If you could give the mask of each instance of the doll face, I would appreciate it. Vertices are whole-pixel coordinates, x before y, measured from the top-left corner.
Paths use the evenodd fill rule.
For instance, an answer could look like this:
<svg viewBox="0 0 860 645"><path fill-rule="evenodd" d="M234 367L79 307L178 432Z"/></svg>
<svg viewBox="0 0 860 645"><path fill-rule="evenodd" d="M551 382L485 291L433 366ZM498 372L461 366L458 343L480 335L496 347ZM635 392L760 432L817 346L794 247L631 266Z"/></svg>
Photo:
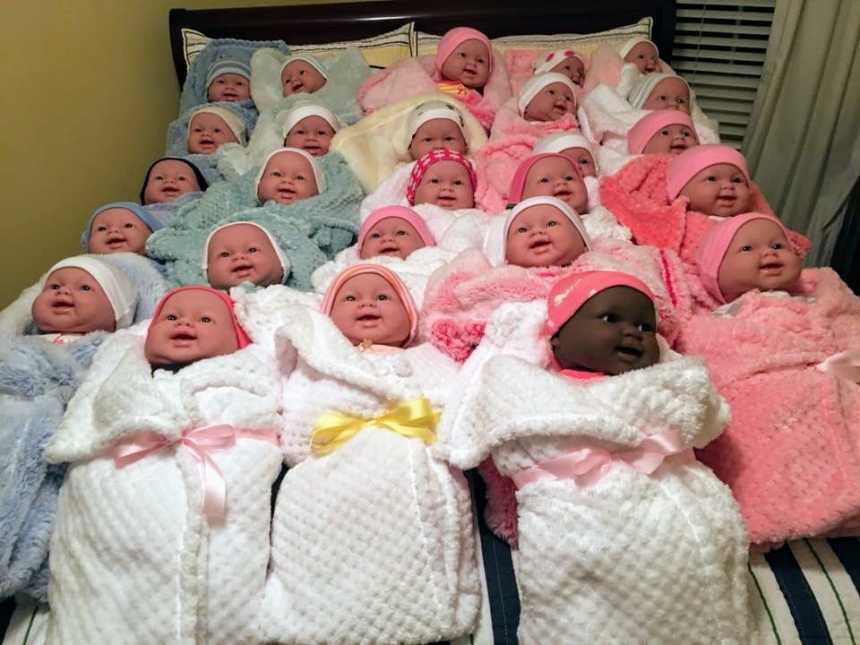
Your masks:
<svg viewBox="0 0 860 645"><path fill-rule="evenodd" d="M685 185L680 194L688 197L690 201L688 210L696 211L710 215L721 217L730 217L750 210L749 206L752 201L751 189L744 175L736 166L729 164L718 164L708 167L699 172Z"/></svg>
<svg viewBox="0 0 860 645"><path fill-rule="evenodd" d="M750 290L757 289L764 291L779 290L788 290L797 280L801 271L801 259L794 252L780 227L775 223L765 219L754 219L743 225L736 233L729 246L718 273L718 285L728 303Z"/></svg>
<svg viewBox="0 0 860 645"><path fill-rule="evenodd" d="M284 141L284 146L300 148L315 156L321 156L328 153L331 141L335 133L331 125L321 117L313 115L300 120L289 132Z"/></svg>
<svg viewBox="0 0 860 645"><path fill-rule="evenodd" d="M146 224L130 211L124 208L108 208L97 214L91 225L88 252L104 254L119 252L127 252L143 254L146 241L152 232Z"/></svg>
<svg viewBox="0 0 860 645"><path fill-rule="evenodd" d="M368 232L360 252L360 258L365 259L381 255L395 256L405 259L415 250L425 247L425 243L412 224L404 219L397 217L387 217L376 223Z"/></svg>
<svg viewBox="0 0 860 645"><path fill-rule="evenodd" d="M625 63L634 63L642 74L648 74L657 71L659 63L659 55L657 50L651 43L643 42L639 42L632 48L624 58Z"/></svg>
<svg viewBox="0 0 860 645"><path fill-rule="evenodd" d="M672 77L661 80L652 90L641 109L650 110L674 109L690 114L690 94L688 86L679 78Z"/></svg>
<svg viewBox="0 0 860 645"><path fill-rule="evenodd" d="M552 83L541 89L527 105L523 115L527 121L547 122L559 120L566 114L575 114L576 108L576 100L570 88L562 82Z"/></svg>
<svg viewBox="0 0 860 645"><path fill-rule="evenodd" d="M194 116L191 121L187 143L189 153L202 154L213 154L223 143L238 143L236 136L221 117L211 113L205 112Z"/></svg>
<svg viewBox="0 0 860 645"><path fill-rule="evenodd" d="M570 264L586 250L584 241L572 222L559 210L549 204L540 204L525 209L514 219L509 228L506 243L506 259L511 264L523 267L565 266Z"/></svg>
<svg viewBox="0 0 860 645"><path fill-rule="evenodd" d="M208 280L212 287L219 289L226 289L247 281L259 286L266 286L280 283L283 278L283 270L275 250L266 234L257 227L249 224L237 224L219 230L212 237L207 250Z"/></svg>
<svg viewBox="0 0 860 645"><path fill-rule="evenodd" d="M549 157L534 163L527 174L524 186L523 198L538 196L552 196L566 203L578 213L586 213L588 209L588 194L584 182L577 172L573 163L566 159L555 157Z"/></svg>
<svg viewBox="0 0 860 645"><path fill-rule="evenodd" d="M157 317L151 323L147 333L144 348L145 357L152 366L186 365L201 359L232 353L238 349L238 343L227 305L212 293L194 290L180 292L169 298Z"/></svg>
<svg viewBox="0 0 860 645"><path fill-rule="evenodd" d="M551 69L550 72L560 73L570 78L573 83L581 87L583 84L585 76L585 68L582 61L575 57L569 57L564 60Z"/></svg>
<svg viewBox="0 0 860 645"><path fill-rule="evenodd" d="M563 369L575 369L614 375L654 365L659 359L659 349L656 338L656 316L653 302L640 291L624 286L617 286L603 290L586 301L551 340L552 351Z"/></svg>
<svg viewBox="0 0 860 645"><path fill-rule="evenodd" d="M297 153L289 152L284 152L275 155L268 161L258 187L258 196L261 203L273 200L282 204L288 204L318 194L315 176L308 160Z"/></svg>
<svg viewBox="0 0 860 645"><path fill-rule="evenodd" d="M157 162L152 168L144 192L144 204L172 202L182 195L201 190L195 174L187 164L177 160L168 159Z"/></svg>
<svg viewBox="0 0 860 645"><path fill-rule="evenodd" d="M326 84L326 78L311 64L303 60L296 60L286 65L282 72L281 77L283 97L298 93L314 93Z"/></svg>
<svg viewBox="0 0 860 645"><path fill-rule="evenodd" d="M216 102L220 101L229 102L238 102L250 99L250 84L249 79L239 74L226 73L218 76L213 79L208 88L207 97L210 102Z"/></svg>
<svg viewBox="0 0 860 645"><path fill-rule="evenodd" d="M485 45L478 40L472 39L463 42L450 54L441 67L441 74L446 80L457 81L469 88L479 89L485 86L489 78L490 53Z"/></svg>
<svg viewBox="0 0 860 645"><path fill-rule="evenodd" d="M474 191L467 170L456 161L446 160L436 163L427 170L421 180L415 192L415 204L430 203L448 209L462 209L474 207Z"/></svg>
<svg viewBox="0 0 860 645"><path fill-rule="evenodd" d="M592 155L586 148L572 147L563 150L559 153L572 161L575 167L579 169L580 174L584 177L590 176L595 177L597 176L595 163Z"/></svg>
<svg viewBox="0 0 860 645"><path fill-rule="evenodd" d="M396 291L384 278L375 274L359 274L346 281L337 292L330 316L342 333L355 345L367 340L375 344L400 347L408 339L411 325L406 308Z"/></svg>
<svg viewBox="0 0 860 645"><path fill-rule="evenodd" d="M79 268L67 267L52 272L48 277L42 290L33 303L31 311L33 320L42 333L86 333L98 330L114 331L116 325L113 309L102 287L90 273Z"/></svg>
<svg viewBox="0 0 860 645"><path fill-rule="evenodd" d="M687 149L699 144L695 131L685 125L677 124L673 124L665 127L653 135L643 150L643 154L664 154L679 155Z"/></svg>
<svg viewBox="0 0 860 645"><path fill-rule="evenodd" d="M409 147L410 156L415 161L428 152L438 149L447 149L466 154L467 145L462 131L458 125L449 119L438 118L430 120L424 123L416 130Z"/></svg>

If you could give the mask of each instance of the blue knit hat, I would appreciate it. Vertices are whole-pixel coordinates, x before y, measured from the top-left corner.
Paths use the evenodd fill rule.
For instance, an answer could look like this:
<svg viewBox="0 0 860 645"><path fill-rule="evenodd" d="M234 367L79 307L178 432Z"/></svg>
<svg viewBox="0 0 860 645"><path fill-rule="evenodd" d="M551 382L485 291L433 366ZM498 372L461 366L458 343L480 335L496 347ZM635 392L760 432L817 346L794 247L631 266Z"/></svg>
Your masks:
<svg viewBox="0 0 860 645"><path fill-rule="evenodd" d="M90 216L80 238L81 248L86 251L88 247L91 231L93 221L98 214L108 209L115 208L119 208L127 210L131 212L141 220L153 232L162 228L165 226L165 222L155 214L139 204L132 202L113 202L99 207Z"/></svg>
<svg viewBox="0 0 860 645"><path fill-rule="evenodd" d="M237 60L221 59L213 63L209 69L206 80L207 89L214 79L223 74L236 74L244 77L250 81L251 75L251 69L249 64Z"/></svg>

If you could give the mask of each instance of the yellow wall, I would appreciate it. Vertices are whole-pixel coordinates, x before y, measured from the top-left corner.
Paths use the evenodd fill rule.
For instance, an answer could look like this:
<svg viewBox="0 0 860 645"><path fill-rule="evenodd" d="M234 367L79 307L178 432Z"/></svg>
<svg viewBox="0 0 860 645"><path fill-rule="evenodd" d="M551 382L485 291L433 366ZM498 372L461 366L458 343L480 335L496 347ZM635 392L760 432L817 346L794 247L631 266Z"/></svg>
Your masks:
<svg viewBox="0 0 860 645"><path fill-rule="evenodd" d="M168 9L178 6L191 9L288 4L314 4L321 0L286 1L282 0L1 0L0 8L3 42L0 46L0 73L4 86L0 106L3 124L0 148L0 233L5 251L0 257L0 308L4 307L54 262L79 251L78 240L83 225L94 207L109 201L135 200L147 165L163 153L166 126L176 115L179 90L173 68L168 33Z"/></svg>

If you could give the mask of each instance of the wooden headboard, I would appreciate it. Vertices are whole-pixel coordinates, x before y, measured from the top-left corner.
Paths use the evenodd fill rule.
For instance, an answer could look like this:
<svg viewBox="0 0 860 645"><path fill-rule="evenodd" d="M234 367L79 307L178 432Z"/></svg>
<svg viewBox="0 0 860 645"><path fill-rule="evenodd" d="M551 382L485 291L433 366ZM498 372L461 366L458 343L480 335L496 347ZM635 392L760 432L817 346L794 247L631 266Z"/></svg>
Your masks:
<svg viewBox="0 0 860 645"><path fill-rule="evenodd" d="M395 29L413 20L417 30L441 35L454 26L471 26L481 30L491 38L507 35L569 33L591 33L633 23L646 16L654 18L653 37L664 60L670 62L675 24L675 0L495 0L492 4L466 0L440 0L418 3L413 1L395 0L336 4L202 10L171 9L169 16L171 45L174 63L180 87L186 75L181 32L183 28L194 29L214 38L229 37L256 40L283 40L288 44L313 44L365 38Z"/></svg>

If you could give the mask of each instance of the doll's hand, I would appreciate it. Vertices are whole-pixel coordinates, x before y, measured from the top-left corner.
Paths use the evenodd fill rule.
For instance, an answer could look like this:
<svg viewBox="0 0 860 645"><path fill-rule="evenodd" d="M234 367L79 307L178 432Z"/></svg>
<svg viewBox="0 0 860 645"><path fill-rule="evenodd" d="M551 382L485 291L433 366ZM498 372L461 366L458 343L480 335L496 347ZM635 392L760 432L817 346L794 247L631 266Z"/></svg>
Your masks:
<svg viewBox="0 0 860 645"><path fill-rule="evenodd" d="M829 357L824 361L817 365L818 369L837 377L856 383L860 383L860 350L850 350L835 354Z"/></svg>

